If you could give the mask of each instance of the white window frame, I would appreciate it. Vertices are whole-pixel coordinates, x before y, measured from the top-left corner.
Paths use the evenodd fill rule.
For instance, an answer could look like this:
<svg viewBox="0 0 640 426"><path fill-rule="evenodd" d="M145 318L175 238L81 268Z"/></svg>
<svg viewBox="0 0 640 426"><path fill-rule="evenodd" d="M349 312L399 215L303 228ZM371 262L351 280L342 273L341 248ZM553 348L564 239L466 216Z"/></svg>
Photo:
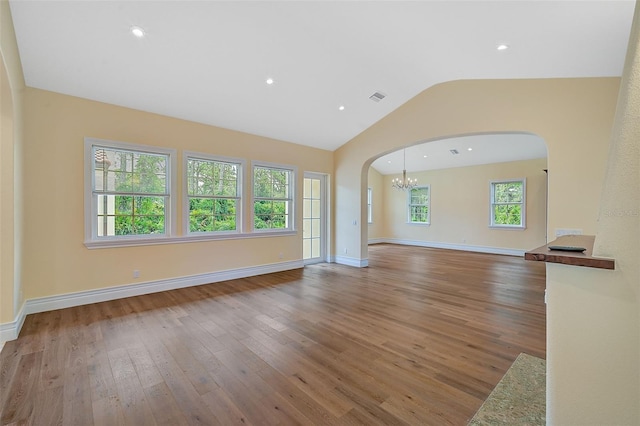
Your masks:
<svg viewBox="0 0 640 426"><path fill-rule="evenodd" d="M522 230L526 228L526 178L519 178L513 179L494 180L490 181L490 198L489 202L490 210L489 216L490 220L489 228ZM522 202L518 203L495 203L495 186L498 184L507 184L510 183L522 183ZM506 204L517 204L521 205L521 221L520 225L496 224L495 221L495 205L504 205Z"/></svg>
<svg viewBox="0 0 640 426"><path fill-rule="evenodd" d="M431 221L431 207L430 209L431 194L430 185L421 185L416 187L412 189L427 189L427 204L415 204L415 205L411 203L411 194L412 190L407 190L407 223L415 225L430 225ZM427 206L427 218L426 222L418 222L412 221L411 216L411 206Z"/></svg>
<svg viewBox="0 0 640 426"><path fill-rule="evenodd" d="M183 151L183 198L182 203L183 213L182 224L183 234L188 237L195 237L200 238L205 237L212 238L240 234L243 232L243 213L244 209L243 186L244 176L246 165L246 161L242 159L189 151ZM236 229L227 231L192 232L190 229L190 197L188 189L188 162L192 159L213 162L234 164L238 166L237 193L236 197L237 202L236 207ZM210 197L213 198L230 198L228 197Z"/></svg>
<svg viewBox="0 0 640 426"><path fill-rule="evenodd" d="M85 246L91 248L112 247L138 245L155 244L171 240L177 228L175 223L177 207L176 198L177 178L176 174L177 156L176 150L152 146L91 138L86 137L84 141L84 206ZM164 234L144 235L131 235L105 236L97 237L97 222L98 212L97 199L98 193L94 191L95 179L95 159L93 151L94 146L107 149L122 150L157 155L164 155L169 158L166 165L168 202L165 207L165 230Z"/></svg>
<svg viewBox="0 0 640 426"><path fill-rule="evenodd" d="M252 195L251 200L251 221L252 233L257 234L294 234L296 230L295 212L296 210L296 192L298 175L296 166L258 161L253 161L251 167L251 191ZM288 225L286 228L278 229L269 228L267 229L256 229L255 224L256 215L255 214L255 201L258 200L255 193L255 172L256 168L264 168L288 171L290 175L289 192L287 198L282 199L276 198L262 198L265 199L271 199L279 201L288 201L287 208Z"/></svg>
<svg viewBox="0 0 640 426"><path fill-rule="evenodd" d="M372 188L368 188L367 193L367 219L369 224L373 224L372 213Z"/></svg>

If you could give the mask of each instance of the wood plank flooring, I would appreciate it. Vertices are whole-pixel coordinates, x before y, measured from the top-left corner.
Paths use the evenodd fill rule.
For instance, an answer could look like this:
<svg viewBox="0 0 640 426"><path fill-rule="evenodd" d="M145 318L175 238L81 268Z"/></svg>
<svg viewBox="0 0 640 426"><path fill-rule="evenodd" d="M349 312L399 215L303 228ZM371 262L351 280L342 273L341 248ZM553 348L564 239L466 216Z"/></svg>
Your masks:
<svg viewBox="0 0 640 426"><path fill-rule="evenodd" d="M382 244L369 247L369 268L354 268L333 264L318 264L301 269L49 312L27 316L19 339L6 344L0 356L1 424L60 425L355 425L466 425L521 351L545 359L545 264L514 257Z"/></svg>

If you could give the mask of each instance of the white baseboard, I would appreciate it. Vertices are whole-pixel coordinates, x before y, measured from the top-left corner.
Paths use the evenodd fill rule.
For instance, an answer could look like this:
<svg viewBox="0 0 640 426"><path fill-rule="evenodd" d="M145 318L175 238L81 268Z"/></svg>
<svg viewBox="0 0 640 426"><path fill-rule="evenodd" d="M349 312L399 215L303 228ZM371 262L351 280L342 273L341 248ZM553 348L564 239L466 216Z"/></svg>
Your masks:
<svg viewBox="0 0 640 426"><path fill-rule="evenodd" d="M6 341L17 339L26 315L94 303L188 287L230 280L289 270L303 268L304 264L302 260L272 264L187 276L125 285L31 299L27 300L13 322L0 324L0 349Z"/></svg>
<svg viewBox="0 0 640 426"><path fill-rule="evenodd" d="M358 268L367 267L368 265L368 259L362 259L344 256L335 256L334 258L334 262L336 263L354 267L360 267Z"/></svg>
<svg viewBox="0 0 640 426"><path fill-rule="evenodd" d="M25 311L26 302L25 304L24 302L15 318L12 322L0 324L0 352L4 346L4 343L8 341L17 339L24 322L26 316Z"/></svg>
<svg viewBox="0 0 640 426"><path fill-rule="evenodd" d="M0 351L4 345L4 342L17 339L24 322L26 315L36 313L100 302L170 290L218 282L283 271L303 268L305 263L301 260L223 271L138 283L32 299L26 301L12 322L0 324ZM369 239L369 244L386 243L458 250L517 256L523 257L525 250L444 243L437 242L386 238ZM336 263L359 268L368 267L368 259L362 259L344 256L331 256L330 261Z"/></svg>
<svg viewBox="0 0 640 426"><path fill-rule="evenodd" d="M369 244L386 243L434 248L448 249L455 250L477 252L493 254L508 255L520 257L524 256L525 250L521 249L501 248L497 247L479 246L447 243L428 241L387 238L377 238L373 243L369 240Z"/></svg>

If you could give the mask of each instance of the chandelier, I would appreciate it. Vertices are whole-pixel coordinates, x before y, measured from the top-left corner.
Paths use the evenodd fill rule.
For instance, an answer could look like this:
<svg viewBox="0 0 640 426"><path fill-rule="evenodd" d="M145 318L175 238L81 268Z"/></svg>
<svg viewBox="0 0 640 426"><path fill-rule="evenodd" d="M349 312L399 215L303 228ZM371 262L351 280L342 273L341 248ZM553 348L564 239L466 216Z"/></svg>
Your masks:
<svg viewBox="0 0 640 426"><path fill-rule="evenodd" d="M400 190L409 190L415 188L417 185L417 179L407 178L406 173L406 149L403 149L403 166L402 179L398 178L394 178L392 181L392 188Z"/></svg>

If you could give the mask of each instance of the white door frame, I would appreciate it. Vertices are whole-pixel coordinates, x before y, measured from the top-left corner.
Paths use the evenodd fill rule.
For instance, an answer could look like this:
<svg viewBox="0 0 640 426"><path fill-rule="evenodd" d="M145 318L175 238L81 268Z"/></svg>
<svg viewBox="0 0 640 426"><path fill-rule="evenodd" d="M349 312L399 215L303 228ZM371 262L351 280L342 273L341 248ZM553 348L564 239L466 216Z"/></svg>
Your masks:
<svg viewBox="0 0 640 426"><path fill-rule="evenodd" d="M304 172L304 179L316 179L320 181L320 210L321 214L320 221L320 255L317 257L309 259L303 259L305 265L310 264L324 262L328 262L328 211L327 194L328 196L327 185L328 180L326 174L310 172ZM304 184L303 187L303 202L305 197L304 190ZM304 206L303 208L303 228L304 226Z"/></svg>

